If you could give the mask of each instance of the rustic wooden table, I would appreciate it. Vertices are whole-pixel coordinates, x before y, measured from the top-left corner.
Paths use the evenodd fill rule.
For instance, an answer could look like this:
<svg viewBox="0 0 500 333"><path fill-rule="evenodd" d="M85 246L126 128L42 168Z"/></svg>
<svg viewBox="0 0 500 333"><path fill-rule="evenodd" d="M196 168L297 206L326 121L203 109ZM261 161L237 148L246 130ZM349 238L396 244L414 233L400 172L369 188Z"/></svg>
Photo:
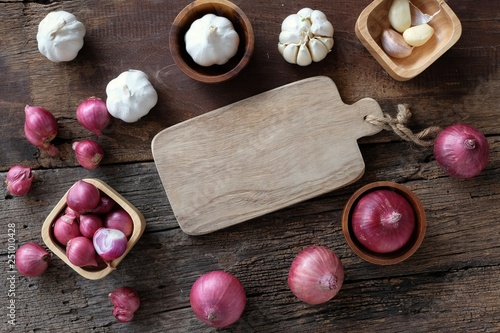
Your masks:
<svg viewBox="0 0 500 333"><path fill-rule="evenodd" d="M0 253L2 259L1 308L1 332L213 332L193 315L189 305L189 289L198 276L208 271L219 269L234 273L242 282L249 298L241 319L223 332L498 332L500 328L500 223L500 121L498 115L500 83L499 25L500 9L497 1L480 0L447 1L463 24L463 36L453 47L424 72L408 82L398 82L387 75L356 38L354 31L355 19L371 1L234 1L251 19L255 32L255 52L249 66L233 81L214 85L198 83L184 75L174 64L168 49L168 31L175 16L191 0L173 1L98 1L0 1L0 115L0 170L2 179ZM175 219L155 167L150 148L152 137L164 128L270 89L318 74L333 78L345 103L351 104L363 97L374 97L386 111L394 116L397 103L409 103L414 115L409 125L415 132L431 125L445 126L460 122L476 126L487 136L491 149L490 161L481 175L469 180L456 180L446 176L436 163L431 150L403 141L387 131L359 141L367 170L361 180L344 188L212 234L194 237L182 232ZM41 224L62 195L75 181L87 177L99 178L111 185L143 213L148 223L144 235L116 270L100 281L85 280L56 257L45 274L36 278L26 278L8 268L9 245L14 241L16 247L31 241L41 243ZM340 224L342 210L350 195L362 185L379 180L391 180L409 187L423 202L428 220L427 233L421 248L405 262L390 266L377 266L359 259L345 243ZM75 109L80 102L90 96L104 97L107 82L129 68L146 71L159 94L159 102L147 116L132 125L115 120L113 133L99 139L107 154L102 166L93 172L79 167L70 148L73 141L93 136L76 122ZM285 281L291 261L300 250L312 244L328 246L338 254L345 266L345 282L338 296L325 304L311 307L294 298ZM324 11L335 27L335 47L324 61L303 68L286 63L277 51L277 38L283 18L306 6ZM39 21L50 11L63 9L74 14L88 27L84 47L73 62L53 64L39 53L35 37ZM61 153L53 158L29 144L23 134L25 104L41 105L55 113L61 130L55 142ZM131 285L139 292L142 302L133 322L123 324L115 321L107 295L115 286ZM37 177L29 194L21 198L9 195L3 182L9 168L17 163L32 167Z"/></svg>

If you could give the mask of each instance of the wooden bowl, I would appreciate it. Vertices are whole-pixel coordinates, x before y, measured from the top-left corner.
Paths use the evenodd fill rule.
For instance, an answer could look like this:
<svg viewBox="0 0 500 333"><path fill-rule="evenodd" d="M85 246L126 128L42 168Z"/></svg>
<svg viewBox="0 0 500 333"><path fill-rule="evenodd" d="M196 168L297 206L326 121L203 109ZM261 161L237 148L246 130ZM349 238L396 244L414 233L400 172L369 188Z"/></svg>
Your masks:
<svg viewBox="0 0 500 333"><path fill-rule="evenodd" d="M387 55L382 48L380 42L380 37L384 29L389 27L388 12L393 0L375 0L367 7L362 12L358 18L355 28L356 35L365 47L386 71L395 79L401 81L405 81L410 79L421 73L458 41L461 35L462 29L461 24L458 18L444 0L412 0L412 3L424 13L431 15L438 11L441 7L441 11L429 23L435 30L433 37L425 44L414 49L411 55L405 58L399 59L394 58Z"/></svg>
<svg viewBox="0 0 500 333"><path fill-rule="evenodd" d="M388 265L400 263L410 257L418 249L422 242L426 231L426 216L423 206L417 196L407 188L397 183L386 181L381 181L368 184L364 186L355 192L348 201L343 211L342 218L342 230L347 243L356 254L363 259L369 262L380 265ZM371 251L364 247L356 238L352 229L351 223L352 211L361 197L370 192L378 189L387 189L396 192L404 197L410 204L415 214L415 227L412 235L410 239L403 247L396 251L382 254Z"/></svg>
<svg viewBox="0 0 500 333"><path fill-rule="evenodd" d="M169 45L172 57L179 68L188 76L198 81L208 83L219 83L234 78L249 62L254 50L254 34L252 26L248 18L240 8L231 2L226 0L197 0L186 6L176 17L171 27L169 38ZM206 67L196 64L186 50L184 37L193 22L198 19L209 13L228 18L232 23L236 32L238 33L240 40L237 52L225 65L214 65Z"/></svg>
<svg viewBox="0 0 500 333"><path fill-rule="evenodd" d="M127 249L123 255L107 264L102 261L98 267L79 267L72 264L68 259L65 253L65 247L58 243L54 236L53 229L53 225L57 219L65 210L67 206L66 201L67 193L63 196L50 213L45 220L42 227L42 237L44 242L48 248L69 266L82 276L88 279L94 280L103 278L114 270L136 243L144 232L146 224L143 215L131 204L118 193L108 185L97 179L83 179L83 180L96 186L102 192L107 195L112 199L131 216L133 223L133 231L128 241Z"/></svg>

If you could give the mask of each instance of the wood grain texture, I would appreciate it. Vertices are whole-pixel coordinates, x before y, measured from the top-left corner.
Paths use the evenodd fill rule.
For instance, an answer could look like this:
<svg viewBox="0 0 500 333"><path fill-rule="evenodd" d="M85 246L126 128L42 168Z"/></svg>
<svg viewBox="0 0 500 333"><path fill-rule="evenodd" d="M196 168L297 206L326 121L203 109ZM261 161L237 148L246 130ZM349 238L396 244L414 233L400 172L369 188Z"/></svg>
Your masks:
<svg viewBox="0 0 500 333"><path fill-rule="evenodd" d="M0 116L0 218L3 227L0 236L1 279L0 332L261 332L499 332L500 230L500 120L497 109L500 104L500 48L498 36L499 2L488 0L447 0L462 23L462 36L453 47L417 77L403 83L392 79L358 40L353 29L359 14L371 1L309 0L306 5L323 11L335 27L335 46L323 61L303 68L286 63L276 49L281 20L305 6L301 1L234 0L251 20L255 34L255 51L248 66L233 81L211 86L192 80L178 69L170 55L167 35L174 18L191 0L102 1L98 0L64 1L0 1ZM354 184L208 235L192 237L181 231L162 186L150 149L153 137L163 129L285 84L322 74L333 79L345 104L352 104L365 97L374 98L384 110L394 116L397 103L409 103L413 116L408 126L417 132L431 125L445 126L462 121L484 131L492 148L487 168L477 178L461 181L448 178L436 164L431 149L414 146L385 131L358 140L365 163L365 175ZM84 178L101 178L141 211L148 223L145 232L117 269L101 280L94 281L83 278L56 257L45 274L37 278L26 278L9 269L9 224L15 224L15 247L33 240L43 245L41 227L53 207L75 181ZM349 197L363 185L380 180L396 181L412 190L422 200L427 216L427 233L418 252L401 264L384 267L364 262L347 246L341 231L341 213ZM130 67L146 71L159 95L158 105L145 117L133 125L114 121L114 131L99 139L77 124L75 110L80 101L92 95L105 98L104 89L108 81ZM337 297L324 305L308 306L295 299L285 283L291 260L305 245L327 245L339 255L345 267L345 284ZM249 299L241 320L229 328L217 330L203 325L189 309L189 289L199 275L219 268L235 274L242 281ZM84 46L73 63L51 64L38 53L35 36L38 23L50 10L64 9L76 15L88 27ZM43 105L55 114L62 129L56 141L62 155L51 158L27 143L22 130L25 104ZM107 293L124 284L137 288L142 302L133 322L120 325L112 315ZM107 151L102 167L90 172L79 167L71 150L71 142L84 138L98 139ZM17 163L32 166L36 179L28 196L15 198L8 194L4 182L8 168ZM7 323L7 301L15 300L16 327ZM11 275L15 282L15 297L9 297Z"/></svg>
<svg viewBox="0 0 500 333"><path fill-rule="evenodd" d="M154 159L170 203L183 231L191 235L206 234L254 218L344 186L359 179L364 172L364 162L357 145L357 139L380 132L381 128L369 124L363 119L369 114L380 118L382 111L374 99L365 98L350 106L343 103L334 82L325 76L310 78L286 85L215 110L164 130L153 139L152 146Z"/></svg>

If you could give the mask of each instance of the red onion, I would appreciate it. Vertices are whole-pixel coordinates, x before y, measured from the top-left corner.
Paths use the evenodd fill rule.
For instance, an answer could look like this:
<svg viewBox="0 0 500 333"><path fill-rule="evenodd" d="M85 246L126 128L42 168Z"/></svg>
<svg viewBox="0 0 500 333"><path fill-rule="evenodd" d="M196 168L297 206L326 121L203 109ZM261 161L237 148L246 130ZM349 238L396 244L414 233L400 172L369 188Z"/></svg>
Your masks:
<svg viewBox="0 0 500 333"><path fill-rule="evenodd" d="M79 232L85 237L92 239L96 231L103 226L103 225L102 221L100 217L94 214L84 214L80 216Z"/></svg>
<svg viewBox="0 0 500 333"><path fill-rule="evenodd" d="M73 265L81 267L90 266L98 266L96 258L96 253L92 241L87 238L83 236L79 236L71 239L68 243L66 247L66 255L68 259Z"/></svg>
<svg viewBox="0 0 500 333"><path fill-rule="evenodd" d="M62 215L64 216L59 217L54 224L53 229L54 236L61 245L66 246L70 239L80 236L79 226L75 217L66 215Z"/></svg>
<svg viewBox="0 0 500 333"><path fill-rule="evenodd" d="M32 182L34 178L30 167L24 167L20 165L17 165L10 168L7 174L6 181L7 188L9 192L13 195L21 196L27 194L31 187Z"/></svg>
<svg viewBox="0 0 500 333"><path fill-rule="evenodd" d="M344 272L342 264L340 260L334 252L327 248L322 246L310 246L301 251L292 262L288 276L288 285L293 294L302 301L309 304L320 304L328 301L338 293L342 286L344 278Z"/></svg>
<svg viewBox="0 0 500 333"><path fill-rule="evenodd" d="M361 197L355 206L352 215L352 229L357 240L367 249L377 253L388 253L396 251L405 245L412 235L415 225L415 215L411 205L403 196L391 190L382 189L373 191Z"/></svg>
<svg viewBox="0 0 500 333"><path fill-rule="evenodd" d="M18 248L15 255L15 262L17 270L19 273L27 277L34 277L43 274L46 270L52 258L52 254L46 251L43 247L38 244L34 243L26 243Z"/></svg>
<svg viewBox="0 0 500 333"><path fill-rule="evenodd" d="M25 118L24 131L28 141L35 146L48 151L49 155L53 156L58 153L58 149L50 143L56 136L58 132L58 126L56 118L47 110L41 107L26 105L25 108Z"/></svg>
<svg viewBox="0 0 500 333"><path fill-rule="evenodd" d="M91 211L96 208L100 201L100 192L98 188L94 185L79 179L69 190L66 198L67 204L70 208L81 214Z"/></svg>
<svg viewBox="0 0 500 333"><path fill-rule="evenodd" d="M98 167L104 156L104 150L101 145L97 142L93 140L88 139L72 143L72 148L75 152L75 155L78 162L83 168L90 170L96 169Z"/></svg>
<svg viewBox="0 0 500 333"><path fill-rule="evenodd" d="M102 131L108 127L111 121L111 116L108 111L105 102L100 99L96 97L90 97L79 105L76 111L76 116L79 123L87 129L99 136L102 136Z"/></svg>
<svg viewBox="0 0 500 333"><path fill-rule="evenodd" d="M195 315L202 321L208 325L214 327L224 327L232 324L238 320L243 312L246 304L246 297L244 289L241 283L236 277L229 273L222 271L213 271L200 276L193 285L190 294L190 305Z"/></svg>
<svg viewBox="0 0 500 333"><path fill-rule="evenodd" d="M110 261L118 258L124 254L127 248L127 239L124 233L119 230L107 228L99 228L95 233L93 237L93 244L95 249L100 257L106 261Z"/></svg>
<svg viewBox="0 0 500 333"><path fill-rule="evenodd" d="M485 167L489 158L489 145L485 136L479 130L469 125L461 124L457 124L448 127L439 133L434 143L434 154L437 162L449 176L456 178L471 178L479 174Z"/></svg>
<svg viewBox="0 0 500 333"><path fill-rule="evenodd" d="M107 214L104 218L104 225L106 228L110 228L119 230L123 232L127 238L131 236L133 229L133 221L129 214L123 209L119 208Z"/></svg>
<svg viewBox="0 0 500 333"><path fill-rule="evenodd" d="M117 203L115 201L105 194L101 193L100 197L100 201L98 205L95 209L92 210L92 213L97 214L106 214L110 212L114 207Z"/></svg>
<svg viewBox="0 0 500 333"><path fill-rule="evenodd" d="M140 301L138 293L134 289L130 287L125 286L116 289L109 294L110 299L114 306L113 311L113 315L121 322L127 322L133 319L134 313L138 309L140 305Z"/></svg>

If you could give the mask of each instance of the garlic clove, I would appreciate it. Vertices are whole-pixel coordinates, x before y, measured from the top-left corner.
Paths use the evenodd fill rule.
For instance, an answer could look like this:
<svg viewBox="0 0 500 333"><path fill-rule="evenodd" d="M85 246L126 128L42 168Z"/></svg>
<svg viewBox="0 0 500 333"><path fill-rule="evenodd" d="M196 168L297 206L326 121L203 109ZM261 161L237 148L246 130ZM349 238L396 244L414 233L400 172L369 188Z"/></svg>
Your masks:
<svg viewBox="0 0 500 333"><path fill-rule="evenodd" d="M308 44L308 47L310 51L311 57L313 62L318 62L322 60L326 57L330 50L322 42L317 39L311 39Z"/></svg>
<svg viewBox="0 0 500 333"><path fill-rule="evenodd" d="M411 22L411 26L415 26L428 23L437 15L441 12L441 8L433 14L431 15L424 13L410 1Z"/></svg>
<svg viewBox="0 0 500 333"><path fill-rule="evenodd" d="M391 25L393 29L401 33L403 32L411 26L411 16L410 5L409 0L394 0L389 10L388 14L388 18Z"/></svg>
<svg viewBox="0 0 500 333"><path fill-rule="evenodd" d="M333 48L334 44L334 39L330 37L316 37L315 39L319 41L324 44L327 49L330 50Z"/></svg>
<svg viewBox="0 0 500 333"><path fill-rule="evenodd" d="M300 46L297 53L296 62L299 66L306 66L312 63L312 57L311 53L307 45L302 44L304 45L300 45Z"/></svg>
<svg viewBox="0 0 500 333"><path fill-rule="evenodd" d="M282 31L279 36L279 41L280 43L289 44L300 44L302 40L302 38L299 33L288 31Z"/></svg>
<svg viewBox="0 0 500 333"><path fill-rule="evenodd" d="M426 24L416 26L412 27L405 30L403 34L403 38L409 45L414 46L419 46L423 45L432 37L434 33L434 29L430 25Z"/></svg>
<svg viewBox="0 0 500 333"><path fill-rule="evenodd" d="M285 60L288 62L293 64L296 63L298 51L299 51L299 45L291 44L290 45L286 45L284 49L282 54Z"/></svg>
<svg viewBox="0 0 500 333"><path fill-rule="evenodd" d="M392 29L387 29L382 32L381 38L381 44L384 51L390 56L396 58L404 58L410 55L413 51L413 47L407 43L404 39L399 33Z"/></svg>

